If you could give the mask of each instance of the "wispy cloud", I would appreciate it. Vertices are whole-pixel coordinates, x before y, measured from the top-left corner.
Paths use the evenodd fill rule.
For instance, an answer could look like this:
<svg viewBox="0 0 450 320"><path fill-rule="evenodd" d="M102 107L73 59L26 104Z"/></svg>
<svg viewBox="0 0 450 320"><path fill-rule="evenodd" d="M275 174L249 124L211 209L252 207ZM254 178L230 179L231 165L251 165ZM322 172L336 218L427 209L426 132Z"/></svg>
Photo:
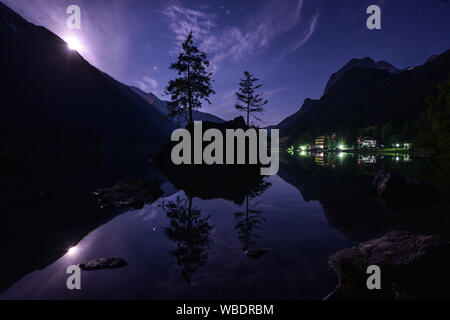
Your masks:
<svg viewBox="0 0 450 320"><path fill-rule="evenodd" d="M209 30L215 26L216 15L209 13L187 8L180 5L175 5L173 4L164 9L162 13L168 18L170 30L174 33L177 41L179 43L186 39L187 35L192 31L196 38L201 38L209 37L210 32Z"/></svg>
<svg viewBox="0 0 450 320"><path fill-rule="evenodd" d="M273 40L297 27L301 20L301 14L303 6L303 0L270 0L252 15L244 26L219 26L216 15L209 12L207 8L195 9L184 7L180 4L172 4L162 11L168 21L170 30L174 33L177 46L185 39L188 33L192 31L201 49L210 55L213 65L227 59L238 61L268 49ZM291 46L291 52L299 49L314 33L319 19L319 14L316 14L311 20L309 27Z"/></svg>
<svg viewBox="0 0 450 320"><path fill-rule="evenodd" d="M231 100L232 99L236 100L236 96L237 88L235 89L229 90L228 92L224 93L221 97L221 101L227 101L227 102Z"/></svg>
<svg viewBox="0 0 450 320"><path fill-rule="evenodd" d="M268 98L269 97L276 95L280 93L282 93L290 90L292 88L285 87L281 87L283 88L277 88L269 90L263 92L263 95Z"/></svg>
<svg viewBox="0 0 450 320"><path fill-rule="evenodd" d="M145 76L141 78L143 79L138 80L134 80L133 79L132 84L136 86L143 91L147 93L150 92L154 93L155 95L159 87L159 83L154 79L150 77L146 76Z"/></svg>
<svg viewBox="0 0 450 320"><path fill-rule="evenodd" d="M309 28L296 40L290 45L290 51L292 52L297 50L303 46L311 37L314 33L317 27L320 14L316 13L311 19L309 24Z"/></svg>

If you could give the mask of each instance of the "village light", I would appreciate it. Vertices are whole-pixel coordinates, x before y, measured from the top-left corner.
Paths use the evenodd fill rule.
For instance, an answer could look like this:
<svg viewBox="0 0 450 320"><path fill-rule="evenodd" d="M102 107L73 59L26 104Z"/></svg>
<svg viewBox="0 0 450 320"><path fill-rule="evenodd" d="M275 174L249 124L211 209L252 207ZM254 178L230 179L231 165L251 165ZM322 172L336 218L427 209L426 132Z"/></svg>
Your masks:
<svg viewBox="0 0 450 320"><path fill-rule="evenodd" d="M338 149L343 150L345 150L346 146L345 148L345 145L341 144L338 146Z"/></svg>
<svg viewBox="0 0 450 320"><path fill-rule="evenodd" d="M396 147L400 147L400 144L396 144Z"/></svg>
<svg viewBox="0 0 450 320"><path fill-rule="evenodd" d="M287 149L287 152L291 155L295 154L294 153L294 148L295 147L291 146Z"/></svg>
<svg viewBox="0 0 450 320"><path fill-rule="evenodd" d="M301 146L300 147L301 151L306 151L307 150L307 146L303 145Z"/></svg>

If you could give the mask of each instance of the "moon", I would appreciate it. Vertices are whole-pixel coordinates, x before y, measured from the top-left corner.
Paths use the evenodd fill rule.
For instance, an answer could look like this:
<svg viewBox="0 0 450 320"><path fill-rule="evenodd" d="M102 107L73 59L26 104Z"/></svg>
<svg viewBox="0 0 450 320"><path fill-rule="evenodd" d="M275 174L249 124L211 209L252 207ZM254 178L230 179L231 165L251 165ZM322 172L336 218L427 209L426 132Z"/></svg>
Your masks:
<svg viewBox="0 0 450 320"><path fill-rule="evenodd" d="M68 255L72 255L76 253L77 251L77 247L71 247L67 252Z"/></svg>
<svg viewBox="0 0 450 320"><path fill-rule="evenodd" d="M82 49L83 51L83 46L81 42L78 38L74 37L68 37L66 40L66 42L68 46L69 49L81 53Z"/></svg>

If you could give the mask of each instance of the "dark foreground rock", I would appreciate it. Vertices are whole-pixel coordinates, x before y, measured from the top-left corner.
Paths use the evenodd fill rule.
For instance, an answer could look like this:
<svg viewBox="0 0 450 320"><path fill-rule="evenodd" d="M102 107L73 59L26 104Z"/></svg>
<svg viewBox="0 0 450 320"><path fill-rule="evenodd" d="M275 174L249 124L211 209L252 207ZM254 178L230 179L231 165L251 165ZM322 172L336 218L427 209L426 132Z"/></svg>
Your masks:
<svg viewBox="0 0 450 320"><path fill-rule="evenodd" d="M93 260L83 264L79 264L79 267L83 270L87 271L103 269L110 269L123 267L127 265L127 263L124 259L120 258L98 258L100 259Z"/></svg>
<svg viewBox="0 0 450 320"><path fill-rule="evenodd" d="M94 195L98 197L98 203L101 209L113 207L119 207L126 206L138 209L142 208L147 203L152 203L165 193L160 189L160 182L155 180L140 180L130 181L132 180L104 186L94 191Z"/></svg>
<svg viewBox="0 0 450 320"><path fill-rule="evenodd" d="M344 249L331 256L329 262L331 267L338 275L338 285L335 291L325 299L441 299L450 297L450 275L448 271L450 266L450 244L437 236L423 235L417 235L406 232L395 231L387 234L377 239L363 243L354 248ZM381 270L381 290L368 290L366 283L370 274L366 273L367 267L371 265L378 265Z"/></svg>
<svg viewBox="0 0 450 320"><path fill-rule="evenodd" d="M378 196L392 203L405 201L409 201L425 203L429 203L435 200L437 196L436 190L430 185L408 178L399 175L391 172L386 172L381 170L374 178L372 182L372 191Z"/></svg>

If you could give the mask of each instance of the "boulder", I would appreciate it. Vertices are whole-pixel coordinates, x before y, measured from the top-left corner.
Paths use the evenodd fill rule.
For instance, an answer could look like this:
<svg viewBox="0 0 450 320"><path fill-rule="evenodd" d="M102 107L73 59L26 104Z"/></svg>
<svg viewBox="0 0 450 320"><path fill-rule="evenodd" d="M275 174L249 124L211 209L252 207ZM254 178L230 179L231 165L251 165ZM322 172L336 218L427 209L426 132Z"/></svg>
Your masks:
<svg viewBox="0 0 450 320"><path fill-rule="evenodd" d="M251 250L244 250L244 254L249 257L253 259L258 259L263 256L270 252L272 250L268 249L255 249Z"/></svg>
<svg viewBox="0 0 450 320"><path fill-rule="evenodd" d="M94 191L93 193L98 199L98 203L101 209L113 207L119 207L126 206L138 209L142 208L147 203L152 203L165 193L160 189L160 182L155 180L130 180L104 186Z"/></svg>
<svg viewBox="0 0 450 320"><path fill-rule="evenodd" d="M373 179L371 189L376 195L384 199L392 202L407 201L429 203L435 200L437 196L437 193L434 187L425 183L417 181L413 179L407 178L391 172L387 172L380 170Z"/></svg>
<svg viewBox="0 0 450 320"><path fill-rule="evenodd" d="M329 261L330 267L338 274L338 287L325 299L424 299L449 298L450 275L448 271L450 266L450 246L448 242L436 236L414 234L407 232L394 231L374 240L362 243L355 247L342 250L332 255ZM375 265L381 268L381 289L369 290L366 283L369 275L366 268L371 265Z"/></svg>
<svg viewBox="0 0 450 320"><path fill-rule="evenodd" d="M87 271L103 269L110 269L123 267L127 265L127 263L124 259L120 258L98 258L100 259L93 260L83 264L79 264L79 267L83 270Z"/></svg>

